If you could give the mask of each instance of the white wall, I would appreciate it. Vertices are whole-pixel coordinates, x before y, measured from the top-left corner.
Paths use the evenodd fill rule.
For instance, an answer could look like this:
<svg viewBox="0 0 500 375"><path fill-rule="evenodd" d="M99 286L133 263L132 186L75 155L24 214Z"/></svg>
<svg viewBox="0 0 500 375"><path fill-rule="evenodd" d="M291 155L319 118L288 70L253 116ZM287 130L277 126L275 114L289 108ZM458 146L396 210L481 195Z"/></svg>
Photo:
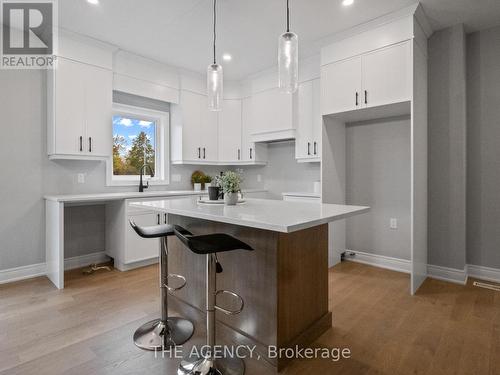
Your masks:
<svg viewBox="0 0 500 375"><path fill-rule="evenodd" d="M288 142L273 143L268 145L268 164L264 167L248 167L244 169L246 186L251 187L264 187L268 191L267 196L272 199L282 199L282 192L313 192L313 183L320 180L320 163L297 163L295 159L295 144L292 140ZM256 181L259 174L262 178L262 184Z"/></svg>

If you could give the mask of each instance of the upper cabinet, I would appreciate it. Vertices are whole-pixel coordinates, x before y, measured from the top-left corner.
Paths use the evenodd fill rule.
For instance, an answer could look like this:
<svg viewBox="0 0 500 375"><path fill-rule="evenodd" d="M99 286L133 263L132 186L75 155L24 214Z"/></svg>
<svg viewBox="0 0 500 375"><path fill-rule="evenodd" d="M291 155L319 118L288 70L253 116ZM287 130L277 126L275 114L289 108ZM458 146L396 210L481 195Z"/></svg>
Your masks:
<svg viewBox="0 0 500 375"><path fill-rule="evenodd" d="M399 44L387 47L352 58L324 65L321 69L322 90L321 99L321 114L327 115L403 102L411 100L412 95L411 91L412 73L411 42L404 42Z"/></svg>
<svg viewBox="0 0 500 375"><path fill-rule="evenodd" d="M247 97L242 100L242 135L241 162L248 164L262 164L266 162L268 154L267 153L267 144L255 143L253 139L253 135L255 132L255 126L253 104L253 97Z"/></svg>
<svg viewBox="0 0 500 375"><path fill-rule="evenodd" d="M304 82L299 85L297 93L294 118L296 122L296 126L297 134L295 144L296 148L295 155L298 162L319 162L321 159L321 144L322 118L320 110L320 79L315 79Z"/></svg>
<svg viewBox="0 0 500 375"><path fill-rule="evenodd" d="M223 165L236 165L265 164L267 146L263 144L255 144L252 139L254 128L251 99L224 99L222 111L218 112L209 111L207 107L207 99L205 95L181 89L179 105L171 104L171 160L173 164L200 164Z"/></svg>
<svg viewBox="0 0 500 375"><path fill-rule="evenodd" d="M322 113L325 114L339 113L354 110L360 108L360 95L362 91L362 62L360 56L350 59L334 63L322 67L321 72L322 91L321 102Z"/></svg>
<svg viewBox="0 0 500 375"><path fill-rule="evenodd" d="M99 160L111 156L112 148L111 112L112 104L112 71L104 68L59 57L56 69L48 72L48 154L51 159L95 159Z"/></svg>
<svg viewBox="0 0 500 375"><path fill-rule="evenodd" d="M223 106L222 110L219 114L219 119L218 123L219 127L219 162L225 162L242 161L242 101L238 99L228 99L223 101Z"/></svg>
<svg viewBox="0 0 500 375"><path fill-rule="evenodd" d="M256 142L276 141L277 140L295 138L295 129L293 119L293 107L294 95L283 93L277 87L252 94L253 122L254 120L252 138Z"/></svg>
<svg viewBox="0 0 500 375"><path fill-rule="evenodd" d="M218 125L217 112L208 111L206 96L185 90L182 90L180 94L180 104L171 106L171 160L173 164L209 164L218 162Z"/></svg>

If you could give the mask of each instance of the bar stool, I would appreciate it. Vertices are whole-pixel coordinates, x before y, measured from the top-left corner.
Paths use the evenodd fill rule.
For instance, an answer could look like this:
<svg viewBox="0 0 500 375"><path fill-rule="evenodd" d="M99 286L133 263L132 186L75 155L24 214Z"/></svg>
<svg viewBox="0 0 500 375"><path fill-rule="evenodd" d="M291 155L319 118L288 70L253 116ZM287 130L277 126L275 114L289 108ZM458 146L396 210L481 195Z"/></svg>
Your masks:
<svg viewBox="0 0 500 375"><path fill-rule="evenodd" d="M150 321L146 323L136 330L133 338L135 343L139 348L147 350L163 350L161 349L183 344L190 339L194 331L193 323L186 319L175 317L168 317L168 293L172 293L181 289L187 284L184 276L168 273L168 248L167 237L175 235L172 225L159 225L147 227L141 227L136 225L131 219L130 224L139 236L143 238L160 238L159 268L160 302L161 318ZM168 285L168 278L176 278L181 280L182 284L175 288ZM183 231L187 235L191 233Z"/></svg>
<svg viewBox="0 0 500 375"><path fill-rule="evenodd" d="M196 236L188 235L186 230L180 227L175 225L174 230L177 237L193 252L200 255L206 255L206 296L207 342L206 346L209 351L205 356L198 356L196 352L191 355L186 356L181 362L178 369L178 375L194 374L199 375L240 375L244 374L245 368L244 363L241 359L227 355L223 358L215 358L213 353L215 345L215 309L227 315L233 315L238 314L243 310L244 302L242 298L237 294L229 291L216 289L216 275L223 272L222 267L218 261L216 253L241 249L242 250L253 250L249 245L227 234L213 234ZM228 294L235 298L239 299L241 305L238 310L228 310L216 305L216 297L220 294Z"/></svg>

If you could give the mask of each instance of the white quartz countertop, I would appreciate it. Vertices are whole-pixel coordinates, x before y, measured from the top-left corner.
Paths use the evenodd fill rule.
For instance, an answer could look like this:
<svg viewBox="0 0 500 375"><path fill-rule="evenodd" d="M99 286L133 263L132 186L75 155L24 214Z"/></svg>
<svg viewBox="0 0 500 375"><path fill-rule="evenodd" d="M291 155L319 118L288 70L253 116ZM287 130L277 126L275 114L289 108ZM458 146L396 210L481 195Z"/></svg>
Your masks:
<svg viewBox="0 0 500 375"><path fill-rule="evenodd" d="M124 192L102 193L87 194L65 195L50 195L43 197L47 200L51 201L72 203L83 202L109 201L127 199L145 198L164 197L189 196L198 196L208 194L207 190L202 191L186 190L179 190L177 191L146 191L142 193L136 191L134 192ZM260 189L244 189L242 193L255 193L266 192L266 190Z"/></svg>
<svg viewBox="0 0 500 375"><path fill-rule="evenodd" d="M234 206L198 204L197 197L186 197L164 200L156 200L133 203L133 206L151 209L156 211L183 216L267 230L288 233L313 227L367 212L370 207L329 204L325 204L317 202L292 202L280 200L258 199L246 199L244 203Z"/></svg>

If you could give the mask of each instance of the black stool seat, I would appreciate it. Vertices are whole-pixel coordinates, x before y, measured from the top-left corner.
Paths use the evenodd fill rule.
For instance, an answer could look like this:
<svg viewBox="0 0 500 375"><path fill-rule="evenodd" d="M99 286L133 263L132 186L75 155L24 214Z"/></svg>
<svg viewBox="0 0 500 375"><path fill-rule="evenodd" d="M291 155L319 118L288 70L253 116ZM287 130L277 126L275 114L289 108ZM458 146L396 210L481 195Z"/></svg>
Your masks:
<svg viewBox="0 0 500 375"><path fill-rule="evenodd" d="M247 244L229 235L220 233L205 235L193 236L185 229L176 225L174 227L174 231L178 238L192 251L197 254L203 255L237 250L245 250L252 251L253 249Z"/></svg>
<svg viewBox="0 0 500 375"><path fill-rule="evenodd" d="M168 224L151 226L143 227L136 225L131 219L130 223L132 227L139 236L143 238L159 238L164 237L171 236L175 235L173 226ZM190 235L192 234L188 231L182 228L183 232L182 233L186 235Z"/></svg>

